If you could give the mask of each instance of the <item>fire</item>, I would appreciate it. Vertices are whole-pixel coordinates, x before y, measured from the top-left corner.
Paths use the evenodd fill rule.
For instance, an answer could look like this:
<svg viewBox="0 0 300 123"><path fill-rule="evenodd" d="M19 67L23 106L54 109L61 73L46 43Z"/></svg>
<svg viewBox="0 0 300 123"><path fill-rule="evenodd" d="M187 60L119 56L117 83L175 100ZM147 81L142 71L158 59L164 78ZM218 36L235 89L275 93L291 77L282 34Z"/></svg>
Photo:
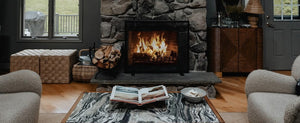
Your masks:
<svg viewBox="0 0 300 123"><path fill-rule="evenodd" d="M164 33L159 34L155 33L150 37L143 37L141 36L141 32L140 32L137 34L139 42L138 43L136 46L137 47L136 50L137 53L143 53L148 55L152 57L153 59L162 58L166 55L166 51L168 46L166 44L166 38L164 37Z"/></svg>

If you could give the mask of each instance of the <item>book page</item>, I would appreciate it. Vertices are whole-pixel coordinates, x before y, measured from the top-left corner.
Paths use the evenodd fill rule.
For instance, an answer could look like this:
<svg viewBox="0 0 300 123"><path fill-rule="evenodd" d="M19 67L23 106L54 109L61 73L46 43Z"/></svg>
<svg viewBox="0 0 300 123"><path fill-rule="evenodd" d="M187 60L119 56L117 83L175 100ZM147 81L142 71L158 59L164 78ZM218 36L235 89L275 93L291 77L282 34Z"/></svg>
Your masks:
<svg viewBox="0 0 300 123"><path fill-rule="evenodd" d="M170 98L169 97L165 86L161 85L148 88L143 88L139 90L139 89L131 87L119 86L117 85L113 87L113 88L110 99L111 101L115 101L128 103L135 104L140 106L144 104L145 104L162 100Z"/></svg>
<svg viewBox="0 0 300 123"><path fill-rule="evenodd" d="M124 102L131 102L137 104L139 103L138 98L138 89L136 88L129 87L119 86L115 86L113 89L112 95L111 96L111 100L119 101Z"/></svg>
<svg viewBox="0 0 300 123"><path fill-rule="evenodd" d="M149 88L144 88L139 91L140 94L142 99L141 99L143 104L157 101L164 99L167 99L168 97L167 90L166 92L165 86L160 85L162 86L157 86Z"/></svg>

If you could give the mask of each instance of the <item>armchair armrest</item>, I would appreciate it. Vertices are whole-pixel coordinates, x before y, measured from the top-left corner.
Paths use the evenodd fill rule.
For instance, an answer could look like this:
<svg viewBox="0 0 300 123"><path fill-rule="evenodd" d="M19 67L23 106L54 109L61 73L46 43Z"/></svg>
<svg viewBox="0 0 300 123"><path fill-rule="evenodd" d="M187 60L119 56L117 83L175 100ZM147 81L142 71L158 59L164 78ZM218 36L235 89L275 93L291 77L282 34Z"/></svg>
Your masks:
<svg viewBox="0 0 300 123"><path fill-rule="evenodd" d="M5 75L0 76L0 93L5 93L24 92L34 92L38 94L38 95L42 95L41 94L42 87L41 80L38 74L32 71L28 70L19 70L21 71L12 72Z"/></svg>
<svg viewBox="0 0 300 123"><path fill-rule="evenodd" d="M299 123L300 121L300 98L295 99L292 103L291 103L286 106L284 117L284 123Z"/></svg>
<svg viewBox="0 0 300 123"><path fill-rule="evenodd" d="M296 81L294 77L281 74L265 70L255 70L249 74L246 80L245 90L247 95L247 97L250 93L255 92L271 92L295 94L295 87L297 82Z"/></svg>

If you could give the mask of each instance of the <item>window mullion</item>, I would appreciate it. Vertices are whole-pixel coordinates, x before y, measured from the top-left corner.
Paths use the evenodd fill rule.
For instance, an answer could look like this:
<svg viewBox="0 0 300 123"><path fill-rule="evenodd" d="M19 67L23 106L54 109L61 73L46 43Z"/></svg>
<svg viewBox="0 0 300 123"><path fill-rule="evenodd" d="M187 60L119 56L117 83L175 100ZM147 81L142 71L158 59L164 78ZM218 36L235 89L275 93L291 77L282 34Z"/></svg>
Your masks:
<svg viewBox="0 0 300 123"><path fill-rule="evenodd" d="M291 8L291 16L290 14L291 18L290 20L293 20L293 0L291 0L290 6Z"/></svg>
<svg viewBox="0 0 300 123"><path fill-rule="evenodd" d="M50 39L53 38L54 34L54 11L55 5L54 7L55 3L55 0L49 0L49 13L48 18L49 16L48 20L49 24L48 22L48 30L49 28L48 34Z"/></svg>
<svg viewBox="0 0 300 123"><path fill-rule="evenodd" d="M19 36L22 37L24 36L25 23L24 19L25 21L25 15L24 17L25 9L25 0L21 0L21 10L20 11L21 15L21 19L20 23L21 27L19 32L20 32L21 35Z"/></svg>

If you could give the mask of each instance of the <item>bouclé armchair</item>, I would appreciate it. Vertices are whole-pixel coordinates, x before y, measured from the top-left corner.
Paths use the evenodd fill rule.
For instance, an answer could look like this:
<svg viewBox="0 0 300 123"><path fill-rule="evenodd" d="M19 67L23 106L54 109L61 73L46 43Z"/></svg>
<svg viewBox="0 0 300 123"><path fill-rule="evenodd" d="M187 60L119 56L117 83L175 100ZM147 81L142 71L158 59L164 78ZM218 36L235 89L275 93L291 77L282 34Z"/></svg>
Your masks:
<svg viewBox="0 0 300 123"><path fill-rule="evenodd" d="M14 72L4 75L0 76L0 123L37 123L38 121L40 102L41 93L42 87L41 80L38 74L32 71L26 70L22 70Z"/></svg>
<svg viewBox="0 0 300 123"><path fill-rule="evenodd" d="M292 76L289 76L269 71L265 70L256 70L250 73L246 80L246 84L245 89L248 100L248 118L250 123L300 123L300 97L295 94L296 92L295 88L297 82L300 78L300 56L298 56L294 62L292 68Z"/></svg>

